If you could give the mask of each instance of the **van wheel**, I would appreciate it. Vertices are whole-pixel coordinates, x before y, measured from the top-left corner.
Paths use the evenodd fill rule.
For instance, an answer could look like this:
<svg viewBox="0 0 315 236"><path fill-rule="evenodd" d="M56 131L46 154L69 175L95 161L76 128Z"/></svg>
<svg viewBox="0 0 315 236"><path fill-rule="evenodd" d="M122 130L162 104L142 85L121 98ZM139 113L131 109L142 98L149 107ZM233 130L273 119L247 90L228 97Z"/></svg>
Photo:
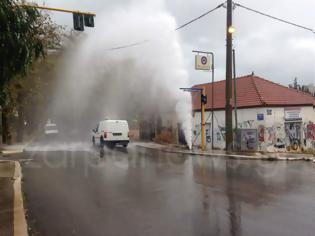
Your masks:
<svg viewBox="0 0 315 236"><path fill-rule="evenodd" d="M105 143L105 142L102 136L100 138L100 147L103 148Z"/></svg>
<svg viewBox="0 0 315 236"><path fill-rule="evenodd" d="M128 145L129 144L125 144L122 146L126 148Z"/></svg>
<svg viewBox="0 0 315 236"><path fill-rule="evenodd" d="M92 144L94 148L95 146L95 139L93 135L92 140Z"/></svg>
<svg viewBox="0 0 315 236"><path fill-rule="evenodd" d="M101 147L100 152L100 156L101 158L104 157L105 152L103 147L102 149Z"/></svg>

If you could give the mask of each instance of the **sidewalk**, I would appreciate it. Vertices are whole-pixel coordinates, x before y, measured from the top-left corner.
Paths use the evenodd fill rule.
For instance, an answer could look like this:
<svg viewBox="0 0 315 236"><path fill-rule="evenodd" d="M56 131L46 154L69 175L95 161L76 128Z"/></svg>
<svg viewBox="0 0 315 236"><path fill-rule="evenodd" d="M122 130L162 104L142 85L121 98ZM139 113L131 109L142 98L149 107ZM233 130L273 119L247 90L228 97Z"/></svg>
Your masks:
<svg viewBox="0 0 315 236"><path fill-rule="evenodd" d="M16 144L12 145L2 145L0 150L3 155L7 155L12 154L21 153L23 152L25 148L28 144Z"/></svg>
<svg viewBox="0 0 315 236"><path fill-rule="evenodd" d="M15 161L0 161L0 187L1 191L0 198L0 235L28 236L23 203L21 188L21 168L19 163Z"/></svg>
<svg viewBox="0 0 315 236"><path fill-rule="evenodd" d="M178 145L163 145L151 142L138 142L134 145L141 147L150 149L159 150L165 152L174 153L178 153L190 155L211 156L221 157L225 157L233 159L256 160L295 160L302 160L311 161L315 162L315 158L312 155L308 154L290 153L286 152L278 153L271 153L249 152L227 152L223 150L209 150L205 151L197 150L190 150L186 149L182 146Z"/></svg>

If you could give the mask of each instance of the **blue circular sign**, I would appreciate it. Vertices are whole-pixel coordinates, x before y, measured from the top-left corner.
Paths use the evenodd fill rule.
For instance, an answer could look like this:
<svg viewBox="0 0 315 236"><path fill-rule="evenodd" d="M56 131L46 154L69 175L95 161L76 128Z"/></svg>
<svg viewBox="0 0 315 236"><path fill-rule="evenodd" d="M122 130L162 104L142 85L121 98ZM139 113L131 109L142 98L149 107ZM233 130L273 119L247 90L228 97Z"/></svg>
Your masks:
<svg viewBox="0 0 315 236"><path fill-rule="evenodd" d="M206 56L202 56L201 58L201 62L203 65L207 64L207 57Z"/></svg>

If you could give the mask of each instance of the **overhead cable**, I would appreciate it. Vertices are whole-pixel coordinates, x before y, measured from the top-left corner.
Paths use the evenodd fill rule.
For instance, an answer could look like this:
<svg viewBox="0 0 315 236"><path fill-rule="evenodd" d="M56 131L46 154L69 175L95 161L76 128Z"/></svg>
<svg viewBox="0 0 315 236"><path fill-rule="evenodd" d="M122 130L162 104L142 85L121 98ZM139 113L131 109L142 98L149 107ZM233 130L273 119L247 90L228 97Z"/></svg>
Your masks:
<svg viewBox="0 0 315 236"><path fill-rule="evenodd" d="M298 24L291 22L287 20L282 19L268 14L262 12L245 6L238 3L234 3L236 7L237 6L240 7L252 12L265 16L278 21L284 23L300 28L305 30L310 31L313 33L315 33L315 30Z"/></svg>
<svg viewBox="0 0 315 236"><path fill-rule="evenodd" d="M216 7L210 10L209 10L201 15L189 21L174 29L174 31L177 31L183 28L200 19L211 13L216 10L224 6L224 2ZM109 51L114 50L118 50L132 47L144 44L150 41L151 41L151 39L147 39L145 40L144 40L132 43L119 46L115 47L114 47L107 49Z"/></svg>

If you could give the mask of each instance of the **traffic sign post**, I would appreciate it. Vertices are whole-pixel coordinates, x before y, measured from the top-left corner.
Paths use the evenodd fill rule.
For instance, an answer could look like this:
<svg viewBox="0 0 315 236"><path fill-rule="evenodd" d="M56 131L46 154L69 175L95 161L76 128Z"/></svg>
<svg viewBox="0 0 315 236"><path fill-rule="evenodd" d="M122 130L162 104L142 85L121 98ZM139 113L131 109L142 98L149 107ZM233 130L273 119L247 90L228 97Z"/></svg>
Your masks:
<svg viewBox="0 0 315 236"><path fill-rule="evenodd" d="M212 52L200 51L195 50L191 51L198 54L195 57L195 69L197 70L201 70L210 71L210 69L212 73L212 77L211 102L211 148L214 149L214 102L214 53Z"/></svg>

